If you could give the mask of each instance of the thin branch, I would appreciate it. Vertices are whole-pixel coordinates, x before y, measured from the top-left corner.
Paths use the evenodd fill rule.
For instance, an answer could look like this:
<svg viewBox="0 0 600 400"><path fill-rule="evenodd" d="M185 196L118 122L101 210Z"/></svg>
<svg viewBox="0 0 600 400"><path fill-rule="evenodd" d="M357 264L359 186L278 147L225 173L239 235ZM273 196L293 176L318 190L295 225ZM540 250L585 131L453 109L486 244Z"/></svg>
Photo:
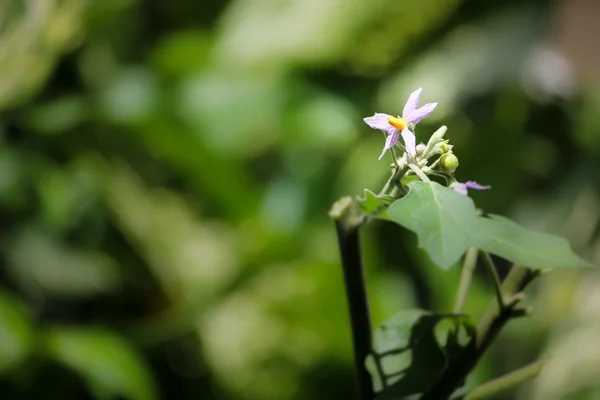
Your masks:
<svg viewBox="0 0 600 400"><path fill-rule="evenodd" d="M505 302L502 291L502 284L498 275L494 262L489 253L481 251L485 266L492 279L498 303L500 308L505 308Z"/></svg>
<svg viewBox="0 0 600 400"><path fill-rule="evenodd" d="M387 181L384 186L378 194L378 196L380 196L384 195L388 192L390 185L391 185L396 173L397 169L398 168L394 167L391 174L390 178Z"/></svg>
<svg viewBox="0 0 600 400"><path fill-rule="evenodd" d="M493 299L477 327L475 334L461 355L451 362L434 386L424 394L421 400L441 400L448 399L455 390L463 385L467 377L475 367L481 357L493 342L502 329L509 320L522 315L514 313L514 308L519 303L513 302L510 307L500 308L496 299ZM511 296L521 291L537 276L539 272L516 266L514 266L502 285L502 292Z"/></svg>
<svg viewBox="0 0 600 400"><path fill-rule="evenodd" d="M399 163L398 164L398 160L394 147L391 147L390 150L391 155L393 159L393 165L395 165L398 169L401 167Z"/></svg>
<svg viewBox="0 0 600 400"><path fill-rule="evenodd" d="M463 397L464 400L475 400L484 399L490 397L515 386L525 381L536 377L541 371L544 365L543 361L537 361L493 380L481 385L474 389Z"/></svg>
<svg viewBox="0 0 600 400"><path fill-rule="evenodd" d="M472 247L467 250L464 260L461 275L459 286L453 309L454 314L458 314L463 312L467 297L471 282L474 269L476 265L478 250Z"/></svg>
<svg viewBox="0 0 600 400"><path fill-rule="evenodd" d="M540 274L540 270L533 270L514 265L503 282L502 287L502 292L504 296L514 299L514 296L521 292ZM478 347L481 346L481 341L488 336L488 333L493 323L493 320L499 316L500 310L497 300L493 300L488 306L477 327L477 333Z"/></svg>

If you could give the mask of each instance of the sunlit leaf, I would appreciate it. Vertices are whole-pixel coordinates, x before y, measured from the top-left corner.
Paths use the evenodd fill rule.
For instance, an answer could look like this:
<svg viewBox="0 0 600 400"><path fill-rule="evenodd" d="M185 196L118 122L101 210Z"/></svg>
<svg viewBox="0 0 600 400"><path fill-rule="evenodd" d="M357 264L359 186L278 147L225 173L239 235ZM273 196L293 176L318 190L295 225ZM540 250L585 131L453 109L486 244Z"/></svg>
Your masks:
<svg viewBox="0 0 600 400"><path fill-rule="evenodd" d="M7 252L7 268L14 282L29 293L61 296L74 298L78 297L82 298L113 291L118 287L122 278L119 270L112 259L100 252L84 251L68 246L36 228L29 228L15 233L10 247Z"/></svg>
<svg viewBox="0 0 600 400"><path fill-rule="evenodd" d="M391 205L388 212L391 219L401 225L417 234L420 244L436 264L443 269L447 269L457 262L473 241L473 237L479 229L480 224L478 220L475 207L471 199L458 193L435 182L416 182L409 185L410 191L404 198L398 200Z"/></svg>
<svg viewBox="0 0 600 400"><path fill-rule="evenodd" d="M592 265L575 254L566 239L543 233L533 231L523 227L513 221L498 215L489 215L484 218L480 218L482 229L482 235L478 236L481 240L478 247L486 251L506 259L524 267L549 269L553 268L576 267L588 267Z"/></svg>
<svg viewBox="0 0 600 400"><path fill-rule="evenodd" d="M129 67L131 68L121 70L118 76L105 87L100 98L101 101L100 106L104 116L109 120L113 122L126 124L138 122L153 116L158 105L158 88L157 79L150 70L140 67Z"/></svg>
<svg viewBox="0 0 600 400"><path fill-rule="evenodd" d="M380 393L376 400L387 400L398 399L414 394L423 392L432 386L437 378L447 365L449 359L454 357L462 348L457 338L461 335L469 338L473 335L474 327L472 320L468 316L449 314L435 314L422 310L406 310L397 314L379 327L375 334L373 353L367 358L366 363L367 368L373 377L375 391Z"/></svg>
<svg viewBox="0 0 600 400"><path fill-rule="evenodd" d="M47 349L50 356L60 363L73 370L84 378L91 392L110 398L122 398L136 400L144 400L155 399L156 395L150 374L144 362L128 342L111 331L99 329L55 328L49 334L47 342Z"/></svg>
<svg viewBox="0 0 600 400"><path fill-rule="evenodd" d="M160 72L172 76L184 76L192 74L196 72L206 64L209 51L211 47L211 38L206 32L193 30L187 31L179 31L163 38L157 44L152 57L153 64L156 65Z"/></svg>
<svg viewBox="0 0 600 400"><path fill-rule="evenodd" d="M544 268L583 267L591 265L573 252L565 239L550 235L529 230L506 218L495 215L479 217L471 199L434 182L416 182L409 185L410 190L407 196L393 203L389 208L389 217L394 221L417 234L421 245L437 265L445 270L457 262L468 247L473 246L501 257L525 267L536 268ZM364 203L374 208L374 200L366 196Z"/></svg>
<svg viewBox="0 0 600 400"><path fill-rule="evenodd" d="M30 320L22 304L4 292L0 291L0 373L16 365L24 359L31 350L34 342L33 337L33 331Z"/></svg>

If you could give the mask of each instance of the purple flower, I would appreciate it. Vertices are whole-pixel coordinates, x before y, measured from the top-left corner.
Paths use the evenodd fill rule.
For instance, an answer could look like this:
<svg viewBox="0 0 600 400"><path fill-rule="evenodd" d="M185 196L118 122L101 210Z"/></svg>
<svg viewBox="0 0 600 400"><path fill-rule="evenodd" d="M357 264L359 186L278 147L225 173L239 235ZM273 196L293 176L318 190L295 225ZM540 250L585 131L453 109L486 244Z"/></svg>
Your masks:
<svg viewBox="0 0 600 400"><path fill-rule="evenodd" d="M463 195L467 195L468 193L468 189L482 190L486 190L491 189L491 186L485 186L481 185L476 182L472 181L468 181L464 183L459 183L451 186L452 189L459 193Z"/></svg>
<svg viewBox="0 0 600 400"><path fill-rule="evenodd" d="M429 103L417 109L422 87L411 93L403 109L402 117L394 117L390 115L382 113L376 113L371 117L364 118L364 120L371 128L384 131L387 135L386 142L379 159L381 159L387 150L393 147L398 141L400 134L405 142L406 151L410 154L416 154L416 138L414 133L408 129L409 124L415 125L423 119L429 116L438 103Z"/></svg>

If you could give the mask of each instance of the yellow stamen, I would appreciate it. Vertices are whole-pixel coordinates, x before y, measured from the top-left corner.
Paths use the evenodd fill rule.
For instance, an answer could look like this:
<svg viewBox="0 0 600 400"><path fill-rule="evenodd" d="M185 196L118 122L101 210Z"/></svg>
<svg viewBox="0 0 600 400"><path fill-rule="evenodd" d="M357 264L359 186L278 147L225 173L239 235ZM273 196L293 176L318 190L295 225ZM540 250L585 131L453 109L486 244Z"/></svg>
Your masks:
<svg viewBox="0 0 600 400"><path fill-rule="evenodd" d="M407 125L407 121L401 118L390 117L389 119L388 117L388 123L394 127L400 130L403 130Z"/></svg>

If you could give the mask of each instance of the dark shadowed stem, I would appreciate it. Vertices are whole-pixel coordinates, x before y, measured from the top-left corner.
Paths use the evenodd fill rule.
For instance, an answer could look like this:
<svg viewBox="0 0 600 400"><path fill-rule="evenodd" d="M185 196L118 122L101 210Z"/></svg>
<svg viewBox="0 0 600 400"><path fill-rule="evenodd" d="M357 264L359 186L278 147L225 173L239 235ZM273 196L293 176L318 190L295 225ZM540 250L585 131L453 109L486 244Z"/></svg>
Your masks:
<svg viewBox="0 0 600 400"><path fill-rule="evenodd" d="M472 247L467 250L463 264L459 286L454 305L453 310L454 314L458 314L463 312L469 290L471 282L474 269L476 264L478 252L476 248Z"/></svg>
<svg viewBox="0 0 600 400"><path fill-rule="evenodd" d="M467 394L461 399L466 400L476 400L488 398L513 387L525 381L536 377L541 371L544 364L541 360L530 364L479 386Z"/></svg>
<svg viewBox="0 0 600 400"><path fill-rule="evenodd" d="M527 314L516 308L518 301L521 297L518 295L540 272L514 266L502 284L501 293L515 300L506 303L504 307L499 307L497 299L492 301L477 327L475 335L468 344L462 355L453 361L444 372L433 387L428 392L424 394L421 400L444 400L449 398L456 389L462 387L467 377L475 367L481 357L493 342L507 322L512 319Z"/></svg>
<svg viewBox="0 0 600 400"><path fill-rule="evenodd" d="M481 252L482 254L485 266L493 281L494 288L496 295L498 303L501 308L505 306L505 301L502 292L502 284L499 277L494 263L489 253L485 252Z"/></svg>
<svg viewBox="0 0 600 400"><path fill-rule="evenodd" d="M359 241L359 228L365 220L357 214L352 198L343 198L334 205L330 214L335 223L342 265L345 287L349 310L353 344L355 369L357 377L359 400L372 400L374 396L371 377L365 366L366 357L371 353L372 339L371 322Z"/></svg>

